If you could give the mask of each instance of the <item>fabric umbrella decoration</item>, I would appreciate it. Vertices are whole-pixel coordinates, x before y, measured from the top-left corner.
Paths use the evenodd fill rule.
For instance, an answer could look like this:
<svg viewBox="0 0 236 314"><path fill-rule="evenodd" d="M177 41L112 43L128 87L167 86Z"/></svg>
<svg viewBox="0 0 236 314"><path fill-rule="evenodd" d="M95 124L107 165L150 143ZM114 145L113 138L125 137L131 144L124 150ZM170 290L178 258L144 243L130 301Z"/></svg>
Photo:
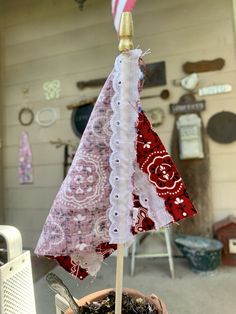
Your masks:
<svg viewBox="0 0 236 314"><path fill-rule="evenodd" d="M143 74L140 69L143 55L141 49L131 49L132 45L127 45L127 28L124 27L125 48L120 48L121 53L116 59L113 69L101 91L93 110L68 173L54 201L46 221L35 251L37 255L42 255L56 260L65 269L79 279L83 279L88 275L95 276L99 270L104 259L118 248L118 259L119 261L120 248L131 243L136 234L151 230L156 230L196 214L196 210L190 200L180 175L167 151L141 108L140 97L140 91L143 84Z"/></svg>
<svg viewBox="0 0 236 314"><path fill-rule="evenodd" d="M116 58L115 65L105 84L95 105L69 171L55 199L45 224L36 249L36 254L56 259L60 265L72 274L80 279L84 278L89 274L93 276L99 271L102 261L114 251L119 243L130 244L135 234L163 227L180 220L195 215L196 211L189 198L182 180L171 158L140 106L140 87L142 74L139 65L142 52L139 48L128 52L125 56L121 54ZM129 80L124 83L122 75L122 66L128 72ZM128 97L122 98L122 89L132 91ZM125 186L124 182L128 182L128 190ZM118 224L122 217L123 224Z"/></svg>

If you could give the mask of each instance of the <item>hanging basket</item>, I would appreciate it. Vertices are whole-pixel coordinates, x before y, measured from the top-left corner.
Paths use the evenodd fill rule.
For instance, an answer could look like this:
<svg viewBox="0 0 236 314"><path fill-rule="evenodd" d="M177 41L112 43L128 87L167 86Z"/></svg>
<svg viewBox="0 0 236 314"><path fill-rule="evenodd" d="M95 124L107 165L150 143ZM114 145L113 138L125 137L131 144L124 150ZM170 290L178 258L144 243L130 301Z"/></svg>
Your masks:
<svg viewBox="0 0 236 314"><path fill-rule="evenodd" d="M177 246L183 254L188 260L194 271L212 271L216 269L220 265L221 261L221 253L223 246L221 242L216 240L198 236L181 235L175 238L175 242Z"/></svg>

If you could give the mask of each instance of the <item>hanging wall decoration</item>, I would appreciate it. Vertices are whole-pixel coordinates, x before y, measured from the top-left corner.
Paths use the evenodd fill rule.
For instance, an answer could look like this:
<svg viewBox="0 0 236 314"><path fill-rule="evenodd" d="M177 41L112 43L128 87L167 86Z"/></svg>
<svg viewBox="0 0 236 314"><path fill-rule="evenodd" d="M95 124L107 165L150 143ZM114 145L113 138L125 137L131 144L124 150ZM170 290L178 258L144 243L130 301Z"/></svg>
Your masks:
<svg viewBox="0 0 236 314"><path fill-rule="evenodd" d="M185 95L181 97L178 103L169 105L169 109L171 114L184 114L198 112L205 110L205 100L196 100L194 96L191 94L185 94Z"/></svg>
<svg viewBox="0 0 236 314"><path fill-rule="evenodd" d="M94 105L93 103L89 103L75 109L72 111L71 120L71 126L76 136L81 137L85 129L91 113L93 109Z"/></svg>
<svg viewBox="0 0 236 314"><path fill-rule="evenodd" d="M80 9L81 10L83 10L84 6L84 3L87 1L85 0L74 0L77 2Z"/></svg>
<svg viewBox="0 0 236 314"><path fill-rule="evenodd" d="M36 123L42 127L48 127L55 123L55 122L58 118L59 114L59 110L52 107L45 107L37 111L35 118Z"/></svg>
<svg viewBox="0 0 236 314"><path fill-rule="evenodd" d="M71 104L67 106L67 109L72 110L71 119L71 126L76 136L81 137L85 129L94 105L97 99L97 97L87 99L83 99L77 103Z"/></svg>
<svg viewBox="0 0 236 314"><path fill-rule="evenodd" d="M144 96L141 97L142 100L145 99L158 98L159 97L164 100L167 100L170 96L170 91L168 89L164 89L159 93L161 94L156 94Z"/></svg>
<svg viewBox="0 0 236 314"><path fill-rule="evenodd" d="M225 144L231 143L236 140L236 114L232 112L224 111L217 113L210 118L207 125L207 132L211 139L218 143Z"/></svg>
<svg viewBox="0 0 236 314"><path fill-rule="evenodd" d="M67 104L67 109L72 110L71 119L71 125L72 129L77 137L81 137L85 129L91 113L93 109L95 103L97 99L97 97L92 97L94 98L84 99L76 103L68 105Z"/></svg>
<svg viewBox="0 0 236 314"><path fill-rule="evenodd" d="M32 184L33 182L33 174L32 157L32 153L29 141L29 137L27 132L26 131L22 131L20 136L19 153L19 165L18 163L19 169L19 183L22 184Z"/></svg>
<svg viewBox="0 0 236 314"><path fill-rule="evenodd" d="M220 70L224 67L225 63L225 60L222 58L216 58L218 59L210 60L203 60L195 62L187 62L183 64L183 71L187 74L198 73L212 71Z"/></svg>
<svg viewBox="0 0 236 314"><path fill-rule="evenodd" d="M201 121L200 117L196 114L194 113L190 113L192 114L186 114L182 115L178 118L176 122L178 131L179 133L179 149L180 153L179 157L181 160L186 159L202 158L204 157L202 140Z"/></svg>
<svg viewBox="0 0 236 314"><path fill-rule="evenodd" d="M44 94L46 99L46 100L50 100L59 98L60 97L61 89L61 84L59 80L54 80L50 81L46 81L43 85Z"/></svg>
<svg viewBox="0 0 236 314"><path fill-rule="evenodd" d="M68 140L66 141L59 138L56 140L50 141L50 144L55 145L55 146L57 149L63 147L64 151L64 155L63 170L63 177L64 179L72 163L76 150L77 146L78 148L78 143L72 142L74 141Z"/></svg>
<svg viewBox="0 0 236 314"><path fill-rule="evenodd" d="M67 109L72 110L71 117L71 126L76 136L80 138L82 136L85 129L94 105L97 99L97 97L91 97L93 98L83 99L79 102L68 105L67 104Z"/></svg>
<svg viewBox="0 0 236 314"><path fill-rule="evenodd" d="M196 89L199 84L199 77L197 73L193 73L183 78L178 80L174 80L173 83L176 86L181 86L186 90L190 91L194 91Z"/></svg>
<svg viewBox="0 0 236 314"><path fill-rule="evenodd" d="M172 134L171 144L172 156L180 172L184 179L191 198L199 210L199 215L190 220L187 224L184 221L178 229L178 232L195 235L211 236L211 204L209 196L209 157L209 151L206 133L201 113L206 108L205 100L196 100L193 94L185 94L179 99L178 103L170 105L170 113L174 114L175 118Z"/></svg>
<svg viewBox="0 0 236 314"><path fill-rule="evenodd" d="M146 87L148 87L161 86L166 85L166 66L165 61L158 61L160 62L156 62L145 65L144 71L145 75L144 89Z"/></svg>
<svg viewBox="0 0 236 314"><path fill-rule="evenodd" d="M164 112L162 108L156 107L158 108L154 108L147 111L147 114L150 119L152 126L155 127L162 125L164 120Z"/></svg>
<svg viewBox="0 0 236 314"><path fill-rule="evenodd" d="M214 85L201 88L198 91L199 96L215 95L216 94L230 93L232 90L232 85L230 84L224 84L222 85Z"/></svg>
<svg viewBox="0 0 236 314"><path fill-rule="evenodd" d="M166 84L166 68L165 61L159 61L161 62L156 62L148 64L145 64L145 69L144 67L145 75L145 79L144 88L167 85ZM98 78L100 79L96 79L85 81L78 81L76 84L79 89L82 89L90 87L98 87L103 86L106 80L106 78Z"/></svg>
<svg viewBox="0 0 236 314"><path fill-rule="evenodd" d="M33 111L29 108L23 108L19 111L18 118L18 119L21 125L26 126L27 126L31 125L34 120L34 115Z"/></svg>
<svg viewBox="0 0 236 314"><path fill-rule="evenodd" d="M176 125L175 125L178 135L179 156L178 156L180 160L186 159L203 158L204 156L202 140L202 122L200 116L200 112L205 109L205 101L197 101L192 94L187 94L182 96L177 104L170 104L170 112L176 115Z"/></svg>
<svg viewBox="0 0 236 314"><path fill-rule="evenodd" d="M21 108L18 114L18 119L21 125L26 126L28 126L32 124L34 120L34 114L32 110L31 108L30 110L28 103L29 105L29 89L28 87L24 87L22 90L23 98L23 102L22 100L23 106L23 108Z"/></svg>

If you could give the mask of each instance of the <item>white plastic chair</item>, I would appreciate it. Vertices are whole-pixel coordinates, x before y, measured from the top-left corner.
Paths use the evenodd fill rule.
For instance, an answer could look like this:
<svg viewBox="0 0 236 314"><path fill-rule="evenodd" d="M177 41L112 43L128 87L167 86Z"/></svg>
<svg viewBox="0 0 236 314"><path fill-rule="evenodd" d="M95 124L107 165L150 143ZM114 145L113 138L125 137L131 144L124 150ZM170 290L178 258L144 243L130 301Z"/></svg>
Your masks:
<svg viewBox="0 0 236 314"><path fill-rule="evenodd" d="M69 307L69 305L67 301L62 297L58 294L55 295L55 300L56 314L64 314Z"/></svg>

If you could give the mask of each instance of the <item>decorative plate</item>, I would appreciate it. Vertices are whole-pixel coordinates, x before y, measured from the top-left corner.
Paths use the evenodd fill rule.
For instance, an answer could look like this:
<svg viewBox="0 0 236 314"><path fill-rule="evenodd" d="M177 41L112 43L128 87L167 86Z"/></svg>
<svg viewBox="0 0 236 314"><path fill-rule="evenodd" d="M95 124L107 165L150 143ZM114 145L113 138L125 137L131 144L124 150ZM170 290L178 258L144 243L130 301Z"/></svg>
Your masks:
<svg viewBox="0 0 236 314"><path fill-rule="evenodd" d="M57 120L58 116L58 114L55 108L49 107L45 107L37 111L35 118L36 123L41 126L44 127L48 127L52 125Z"/></svg>

